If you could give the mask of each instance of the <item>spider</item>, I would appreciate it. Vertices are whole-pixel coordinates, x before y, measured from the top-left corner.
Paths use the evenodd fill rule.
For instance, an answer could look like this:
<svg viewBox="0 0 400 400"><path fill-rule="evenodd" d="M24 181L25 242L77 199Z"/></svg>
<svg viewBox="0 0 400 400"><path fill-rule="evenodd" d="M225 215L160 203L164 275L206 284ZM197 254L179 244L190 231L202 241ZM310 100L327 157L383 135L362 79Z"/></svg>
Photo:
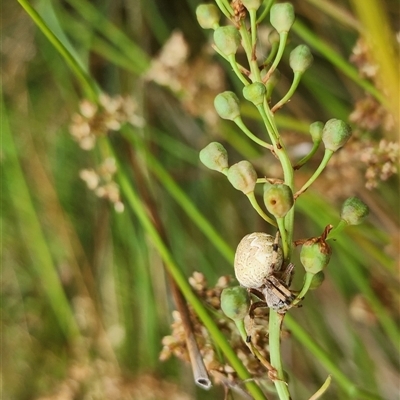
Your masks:
<svg viewBox="0 0 400 400"><path fill-rule="evenodd" d="M266 306L278 312L283 314L291 307L295 296L289 289L292 277L294 265L290 263L282 269L283 261L283 256L281 248L279 246L279 231L275 237L258 231L244 237L239 244L235 256L235 260L234 264L236 277L240 284L263 301L252 303L249 313L250 317L254 318L254 310L259 307Z"/></svg>

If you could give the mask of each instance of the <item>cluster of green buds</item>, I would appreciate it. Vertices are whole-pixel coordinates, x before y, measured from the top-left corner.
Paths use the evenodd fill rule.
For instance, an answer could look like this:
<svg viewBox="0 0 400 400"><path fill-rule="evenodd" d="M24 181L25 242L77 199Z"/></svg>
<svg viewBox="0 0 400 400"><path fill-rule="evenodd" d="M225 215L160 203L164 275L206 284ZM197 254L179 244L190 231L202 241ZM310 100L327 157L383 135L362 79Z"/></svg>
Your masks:
<svg viewBox="0 0 400 400"><path fill-rule="evenodd" d="M251 140L271 152L279 161L282 167L283 177L259 177L254 167L249 161L245 160L229 165L228 154L223 145L217 142L212 142L200 151L200 160L207 167L225 175L234 188L244 193L257 213L267 222L279 230L282 246L282 266L292 265L290 261L295 245L302 244L300 258L305 270L304 286L294 301L299 302L307 291L320 285L324 277L324 268L328 265L332 252L328 241L345 226L359 223L368 214L368 208L357 198L348 199L343 206L341 220L336 229L329 225L321 236L301 241L293 241L294 219L294 209L297 198L307 190L323 171L330 159L351 137L351 127L343 121L336 119L330 119L325 123L317 121L310 125L309 131L312 148L306 156L292 164L276 124L275 115L292 97L302 77L313 62L313 57L308 46L301 44L291 50L289 57L289 64L293 72L292 84L286 94L276 103L272 105L272 94L279 78L278 68L288 43L288 36L295 21L295 14L292 4L287 2L274 4L270 8L270 3L259 0L245 0L230 3L225 0L218 0L215 4L201 4L195 12L201 28L213 30L213 47L229 64L243 86L242 94L244 99L255 106L265 127L266 135L262 138L252 132L246 125L241 116L241 100L233 91L226 91L217 95L214 101L215 110L222 119L234 122L241 131ZM248 294L242 287L225 289L221 296L222 309L228 317L233 319L244 338L243 319L249 309ZM315 154L322 143L324 147L324 155L318 167L301 188L295 190L294 172L306 164ZM257 28L268 14L272 31L270 35L271 50L266 58L259 58L256 50L257 38ZM248 60L246 65L239 64L236 60L236 54L241 46ZM263 208L259 203L255 193L258 184L263 186ZM283 381L282 371L278 371L278 378L275 382ZM279 390L282 394L286 389L281 385ZM221 20L227 20L227 24L223 24ZM271 273L272 282L275 274Z"/></svg>
<svg viewBox="0 0 400 400"><path fill-rule="evenodd" d="M244 134L256 143L272 152L280 160L283 171L283 179L259 177L253 165L245 159L229 166L227 152L223 145L214 141L200 151L200 159L204 165L225 175L234 188L244 193L257 213L267 222L278 228L281 234L285 262L289 263L293 247L293 216L296 199L309 188L325 168L333 154L341 148L351 137L351 127L343 121L336 119L331 119L325 123L317 121L310 125L309 133L313 145L311 151L293 166L275 124L274 113L286 104L294 94L301 77L312 63L313 59L310 49L302 43L290 51L289 64L293 71L293 81L291 87L283 98L271 107L270 102L272 90L276 83L277 69L287 43L288 34L295 20L294 8L289 2L274 4L270 10L270 24L275 29L271 37L271 54L264 60L258 60L256 52L257 26L268 13L263 10L259 0L241 1L243 8L239 12L226 2L217 2L218 7L214 4L203 4L197 7L196 14L200 25L205 29L214 29L214 49L231 64L233 70L243 84L243 97L257 108L264 123L269 141L263 139L251 132L242 119L240 101L239 97L232 91L226 91L217 95L214 101L215 110L222 119L234 122ZM307 163L316 153L322 142L325 148L324 156L319 166L301 188L295 191L294 184L294 172ZM248 66L239 65L234 57L241 45L247 56ZM264 185L263 195L264 209L260 206L255 195L257 184ZM222 14L231 22L225 25L220 24ZM340 226L348 224L348 218L344 216Z"/></svg>

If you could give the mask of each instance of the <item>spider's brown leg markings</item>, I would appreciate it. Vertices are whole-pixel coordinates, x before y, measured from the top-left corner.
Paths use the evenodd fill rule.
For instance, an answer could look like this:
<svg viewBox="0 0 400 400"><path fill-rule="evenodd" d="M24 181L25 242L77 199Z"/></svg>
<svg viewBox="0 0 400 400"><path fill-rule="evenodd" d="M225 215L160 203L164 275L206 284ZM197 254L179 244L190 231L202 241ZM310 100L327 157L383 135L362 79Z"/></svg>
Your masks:
<svg viewBox="0 0 400 400"><path fill-rule="evenodd" d="M283 301L285 302L289 299L293 297L292 293L287 287L283 285L281 281L276 278L276 277L272 275L267 278L267 279L272 285L273 290L275 295Z"/></svg>
<svg viewBox="0 0 400 400"><path fill-rule="evenodd" d="M291 264L288 264L282 273L280 277L280 280L284 283L286 287L290 287L293 275L294 264L290 263Z"/></svg>

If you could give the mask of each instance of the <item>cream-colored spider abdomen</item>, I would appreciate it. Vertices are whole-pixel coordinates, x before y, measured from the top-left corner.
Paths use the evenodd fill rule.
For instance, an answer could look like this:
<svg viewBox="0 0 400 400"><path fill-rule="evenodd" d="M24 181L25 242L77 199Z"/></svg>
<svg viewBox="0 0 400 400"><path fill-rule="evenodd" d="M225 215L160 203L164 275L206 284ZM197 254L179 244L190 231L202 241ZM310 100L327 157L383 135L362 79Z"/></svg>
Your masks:
<svg viewBox="0 0 400 400"><path fill-rule="evenodd" d="M268 234L260 232L254 232L244 237L238 245L235 255L234 266L236 278L242 286L249 288L259 288L264 284L265 278L280 269L283 261L282 249L279 246L275 256L273 248L275 238Z"/></svg>

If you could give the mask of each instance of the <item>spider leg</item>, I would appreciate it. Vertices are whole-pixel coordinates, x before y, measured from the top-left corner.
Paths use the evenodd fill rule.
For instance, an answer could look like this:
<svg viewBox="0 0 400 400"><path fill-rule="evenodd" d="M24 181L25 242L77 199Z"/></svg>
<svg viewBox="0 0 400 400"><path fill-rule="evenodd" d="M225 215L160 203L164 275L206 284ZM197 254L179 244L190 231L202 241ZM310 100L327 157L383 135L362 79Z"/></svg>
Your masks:
<svg viewBox="0 0 400 400"><path fill-rule="evenodd" d="M280 234L279 229L276 234L272 249L273 250L271 266L270 265L271 271L274 271L275 269L275 265L277 261L278 257L279 242Z"/></svg>
<svg viewBox="0 0 400 400"><path fill-rule="evenodd" d="M285 286L290 287L293 276L294 264L291 263L287 265L281 275L280 278L281 281L284 282Z"/></svg>

